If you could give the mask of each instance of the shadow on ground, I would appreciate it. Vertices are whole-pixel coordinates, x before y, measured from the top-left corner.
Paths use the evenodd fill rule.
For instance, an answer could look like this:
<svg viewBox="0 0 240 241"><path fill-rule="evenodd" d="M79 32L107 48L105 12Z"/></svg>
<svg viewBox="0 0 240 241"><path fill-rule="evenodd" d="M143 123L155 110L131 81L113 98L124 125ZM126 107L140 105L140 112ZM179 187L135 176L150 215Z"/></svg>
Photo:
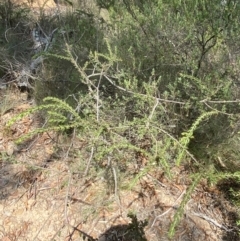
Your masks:
<svg viewBox="0 0 240 241"><path fill-rule="evenodd" d="M144 229L147 225L147 221L138 221L136 216L132 214L129 214L128 217L131 218L131 223L127 225L119 225L113 226L105 231L98 239L95 239L89 235L82 231L76 228L71 232L73 233L69 235L68 240L69 241L73 241L72 237L74 232L77 231L79 232L80 236L82 236L83 240L90 241L147 241L145 234Z"/></svg>

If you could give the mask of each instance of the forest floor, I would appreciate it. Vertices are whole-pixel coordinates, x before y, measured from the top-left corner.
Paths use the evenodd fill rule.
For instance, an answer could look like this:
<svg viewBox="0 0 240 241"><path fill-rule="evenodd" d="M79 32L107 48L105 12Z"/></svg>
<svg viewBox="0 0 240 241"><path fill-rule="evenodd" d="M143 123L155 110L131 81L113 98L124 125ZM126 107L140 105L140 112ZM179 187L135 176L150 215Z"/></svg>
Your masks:
<svg viewBox="0 0 240 241"><path fill-rule="evenodd" d="M101 241L117 240L116 237L123 241L144 240L154 241L161 240L168 240L167 235L168 229L190 183L188 171L182 166L171 170L175 177L171 181L162 173L150 171L130 190L121 188L117 193L111 192L105 179L100 175L94 178L90 175L82 175L80 162L86 157L86 164L90 156L84 151L88 145L87 138L77 136L73 134L68 137L51 132L35 136L23 144L17 146L14 141L22 135L44 124L40 116L34 115L22 119L14 124L10 130L6 130L6 123L13 117L34 105L33 100L29 100L26 93L22 93L15 89L9 90L5 89L0 92L1 113L0 122L0 165L0 240L4 241L51 240L84 240L84 236L89 235L88 240L96 240L100 237ZM211 188L203 180L192 194L184 209L184 213L178 226L173 240L210 240L235 240L239 240L238 231L236 225L237 211L216 186ZM81 157L72 155L74 149L82 152ZM131 212L138 219L128 217Z"/></svg>

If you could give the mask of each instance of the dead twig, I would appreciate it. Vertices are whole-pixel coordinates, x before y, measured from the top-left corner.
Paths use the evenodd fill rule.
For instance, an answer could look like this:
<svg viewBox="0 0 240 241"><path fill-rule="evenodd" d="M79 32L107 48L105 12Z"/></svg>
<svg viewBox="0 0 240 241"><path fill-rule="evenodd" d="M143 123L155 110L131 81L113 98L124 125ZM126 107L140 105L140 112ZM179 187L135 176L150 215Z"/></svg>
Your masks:
<svg viewBox="0 0 240 241"><path fill-rule="evenodd" d="M91 153L89 159L87 163L87 166L85 170L84 175L86 177L88 173L91 161L92 161L94 149L92 146L91 151Z"/></svg>
<svg viewBox="0 0 240 241"><path fill-rule="evenodd" d="M217 227L228 232L233 231L233 229L229 229L223 225L220 224L215 220L203 214L199 213L197 213L193 212L192 214L205 220L213 224Z"/></svg>
<svg viewBox="0 0 240 241"><path fill-rule="evenodd" d="M73 228L73 231L69 234L68 239L68 241L73 240L72 238L74 234L75 231L78 231L83 237L85 241L85 238L87 238L87 240L92 241L97 241L97 239L95 239L91 236L86 233L78 228L78 227L81 223L79 225L75 227L75 226L70 225L71 228Z"/></svg>
<svg viewBox="0 0 240 241"><path fill-rule="evenodd" d="M158 129L162 132L168 136L173 140L183 149L185 149L183 145L174 137L166 131L163 129L156 126L153 126L157 129ZM191 159L197 163L198 163L197 159L186 149L187 150L183 150L188 154L189 157L190 155Z"/></svg>
<svg viewBox="0 0 240 241"><path fill-rule="evenodd" d="M200 103L207 103L205 102L210 103L217 103L221 104L228 103L240 103L240 100L236 99L238 100L232 100L228 101L224 100L216 101L205 99L206 100L201 100Z"/></svg>
<svg viewBox="0 0 240 241"><path fill-rule="evenodd" d="M157 220L158 219L162 217L168 213L173 209L176 208L176 205L178 202L186 192L186 190L184 190L181 194L171 206L168 210L161 214L160 215L156 216L151 226L151 228L154 226Z"/></svg>
<svg viewBox="0 0 240 241"><path fill-rule="evenodd" d="M148 118L148 122L147 122L146 126L148 129L151 120L157 107L159 103L159 101L160 100L156 99L156 102L152 109L152 110Z"/></svg>

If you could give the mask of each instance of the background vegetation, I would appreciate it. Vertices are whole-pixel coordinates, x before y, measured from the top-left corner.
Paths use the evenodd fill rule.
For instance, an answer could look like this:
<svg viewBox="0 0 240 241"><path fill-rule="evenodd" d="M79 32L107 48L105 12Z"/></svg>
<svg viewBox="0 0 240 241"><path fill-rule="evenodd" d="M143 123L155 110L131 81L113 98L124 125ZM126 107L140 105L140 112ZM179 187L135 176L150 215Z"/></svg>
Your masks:
<svg viewBox="0 0 240 241"><path fill-rule="evenodd" d="M240 36L240 3L234 0L219 1L177 0L170 1L160 0L124 0L118 1L111 0L79 1L70 2L68 9L55 15L49 15L42 10L39 16L32 16L27 6L6 1L0 1L0 80L6 83L17 79L23 68L41 55L44 61L26 77L30 86L30 96L36 100L37 106L15 118L9 125L26 115L40 111L47 122L46 126L33 131L32 135L50 130L54 130L79 137L87 137L89 145L85 151L91 156L91 163L82 162L78 166L80 172L91 175L105 174L113 185L110 189L117 194L119 188L130 188L136 184L139 178L153 168L164 171L169 178L173 177L172 167L183 165L189 169L190 176L194 181L190 192L204 176L210 183L224 183L227 179L231 184L226 192L236 204L239 203L239 194L240 164L239 126L240 76L239 46ZM50 48L35 53L32 49L31 31L34 27L30 23L35 23L49 36L55 30ZM171 236L178 219L177 214L168 234ZM187 193L182 206L186 203L189 193ZM19 139L29 138L29 134Z"/></svg>

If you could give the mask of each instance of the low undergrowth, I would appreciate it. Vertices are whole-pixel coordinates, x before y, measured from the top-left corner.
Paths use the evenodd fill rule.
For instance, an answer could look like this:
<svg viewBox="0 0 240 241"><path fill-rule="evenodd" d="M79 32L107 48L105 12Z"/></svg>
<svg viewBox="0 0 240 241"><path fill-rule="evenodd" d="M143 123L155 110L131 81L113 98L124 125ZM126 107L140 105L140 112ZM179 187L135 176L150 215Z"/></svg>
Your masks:
<svg viewBox="0 0 240 241"><path fill-rule="evenodd" d="M92 9L87 7L84 11L77 9L72 9L53 18L42 14L36 24L49 32L56 29L55 39L51 44L51 48L32 54L31 60L42 56L43 60L41 64L31 76L32 96L36 100L37 105L21 113L8 122L6 133L11 133L11 127L24 117L39 114L44 118L46 124L23 135L15 142L21 143L43 133L52 131L84 140L87 144L82 154L74 153L79 157L78 170L83 176L102 175L111 187L110 189L117 197L120 189L132 189L138 184L140 179L153 170L163 171L169 180L175 179L173 169L183 165L189 172L191 182L169 228L168 235L173 238L175 229L183 215L185 207L196 187L203 179L207 179L209 185L215 185L232 179L238 185L240 181L239 156L239 60L237 56L237 43L239 38L234 20L239 6L233 1L221 6L214 1L211 5L214 11L208 9L207 1L193 1L183 7L178 0L171 4L157 1L135 1L129 2L97 1ZM4 40L7 47L2 51L1 62L5 56L7 60L1 68L3 78L16 77L19 69L14 67L17 61L22 64L21 57L29 46L27 44L17 51L14 44L16 31L27 31L24 24L16 25L12 7L9 5L9 19L7 23L16 26L0 31L4 33L9 32L9 38ZM238 206L239 200L239 190L229 186L230 199ZM107 22L96 14L98 6L105 7L110 17ZM24 9L19 14L25 22L29 17ZM5 17L4 4L0 4L1 18ZM11 59L12 51L16 54L16 59ZM87 162L83 162L83 155L89 158ZM70 144L68 154L72 153Z"/></svg>

